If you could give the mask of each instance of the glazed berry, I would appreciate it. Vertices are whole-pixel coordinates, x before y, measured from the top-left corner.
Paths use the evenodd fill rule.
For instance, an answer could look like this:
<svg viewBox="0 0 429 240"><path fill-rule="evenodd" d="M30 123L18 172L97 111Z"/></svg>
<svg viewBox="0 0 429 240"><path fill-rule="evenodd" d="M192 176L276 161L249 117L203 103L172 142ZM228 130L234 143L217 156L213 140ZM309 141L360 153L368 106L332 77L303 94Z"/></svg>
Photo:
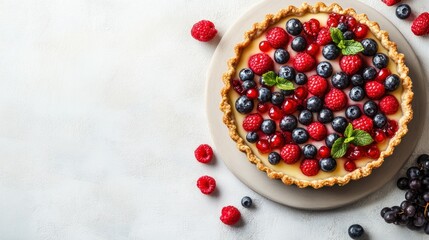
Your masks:
<svg viewBox="0 0 429 240"><path fill-rule="evenodd" d="M362 76L364 80L368 81L369 80L374 80L376 78L377 74L377 70L373 67L370 66L365 68L364 69L362 73Z"/></svg>
<svg viewBox="0 0 429 240"><path fill-rule="evenodd" d="M319 122L324 123L328 123L332 121L334 117L332 111L326 108L322 109L318 114L318 116L317 118Z"/></svg>
<svg viewBox="0 0 429 240"><path fill-rule="evenodd" d="M311 138L317 141L323 140L326 136L327 134L327 130L324 124L323 124L319 122L312 122L307 128L308 133Z"/></svg>
<svg viewBox="0 0 429 240"><path fill-rule="evenodd" d="M281 109L277 106L273 105L275 106L271 106L269 110L268 114L270 118L276 121L281 119L282 118L284 114Z"/></svg>
<svg viewBox="0 0 429 240"><path fill-rule="evenodd" d="M328 62L326 61L322 61L324 62L320 62L317 66L316 69L317 74L322 77L327 78L331 76L333 71L332 65Z"/></svg>
<svg viewBox="0 0 429 240"><path fill-rule="evenodd" d="M353 40L354 38L354 33L351 31L347 31L343 33L343 36L345 40Z"/></svg>
<svg viewBox="0 0 429 240"><path fill-rule="evenodd" d="M291 114L295 112L297 110L298 106L297 102L294 100L290 98L287 98L284 102L284 103L282 107L283 110L285 114Z"/></svg>
<svg viewBox="0 0 429 240"><path fill-rule="evenodd" d="M382 83L384 83L384 82L389 75L391 75L391 73L389 69L388 68L384 68L380 70L377 75L375 79L375 81Z"/></svg>
<svg viewBox="0 0 429 240"><path fill-rule="evenodd" d="M386 138L386 135L385 135L383 130L379 129L375 131L374 141L378 143L379 143L383 142Z"/></svg>
<svg viewBox="0 0 429 240"><path fill-rule="evenodd" d="M304 37L298 36L294 38L291 44L291 48L295 51L297 52L301 52L305 50L306 50L307 46L307 42Z"/></svg>
<svg viewBox="0 0 429 240"><path fill-rule="evenodd" d="M322 50L322 55L328 60L333 60L337 58L340 54L341 50L334 44L329 44L325 46L324 46Z"/></svg>
<svg viewBox="0 0 429 240"><path fill-rule="evenodd" d="M296 98L300 99L304 99L308 96L308 92L306 88L301 86L301 87L296 88L294 92Z"/></svg>
<svg viewBox="0 0 429 240"><path fill-rule="evenodd" d="M254 104L252 100L251 100L245 95L243 95L238 98L235 103L235 107L238 112L242 114L246 114L250 113L253 109L254 108Z"/></svg>
<svg viewBox="0 0 429 240"><path fill-rule="evenodd" d="M349 236L353 239L357 239L361 237L362 235L363 237L364 231L364 230L362 226L358 224L354 224L349 227L348 232Z"/></svg>
<svg viewBox="0 0 429 240"><path fill-rule="evenodd" d="M374 159L375 159L379 158L380 154L380 151L376 145L372 145L367 151L366 155L371 158Z"/></svg>
<svg viewBox="0 0 429 240"><path fill-rule="evenodd" d="M330 149L326 146L322 146L319 148L318 157L321 158L326 158L330 156Z"/></svg>
<svg viewBox="0 0 429 240"><path fill-rule="evenodd" d="M250 99L256 99L258 98L258 94L259 94L257 89L253 88L249 89L246 92L246 96Z"/></svg>
<svg viewBox="0 0 429 240"><path fill-rule="evenodd" d="M343 109L347 104L347 97L345 93L339 89L333 88L325 95L325 106L329 109L333 111L338 111Z"/></svg>
<svg viewBox="0 0 429 240"><path fill-rule="evenodd" d="M385 79L384 84L385 90L389 91L393 91L397 89L398 88L400 84L400 80L399 76L395 74L391 74Z"/></svg>
<svg viewBox="0 0 429 240"><path fill-rule="evenodd" d="M379 69L386 68L388 65L389 60L387 56L385 54L381 53L377 53L373 58L372 63L373 61L373 65Z"/></svg>
<svg viewBox="0 0 429 240"><path fill-rule="evenodd" d="M307 53L303 52L296 54L293 66L298 72L306 72L311 70L315 67L316 63L316 61L312 56Z"/></svg>
<svg viewBox="0 0 429 240"><path fill-rule="evenodd" d="M285 142L285 139L283 134L281 134L283 133L278 131L269 137L269 142L271 150L272 149L279 149L284 146Z"/></svg>
<svg viewBox="0 0 429 240"><path fill-rule="evenodd" d="M351 172L355 170L356 169L356 165L354 161L349 160L344 163L344 167L346 171Z"/></svg>
<svg viewBox="0 0 429 240"><path fill-rule="evenodd" d="M297 18L293 18L289 20L288 20L286 24L286 31L290 34L294 36L295 36L299 35L302 31L303 30L303 26L300 20L296 19Z"/></svg>
<svg viewBox="0 0 429 240"><path fill-rule="evenodd" d="M260 129L261 127L261 131L268 135L273 134L275 132L276 128L276 124L273 120L269 119L264 119L262 123Z"/></svg>
<svg viewBox="0 0 429 240"><path fill-rule="evenodd" d="M254 113L248 115L244 118L242 126L243 126L244 130L249 131L257 131L260 127L263 121L263 117L259 114L258 113Z"/></svg>
<svg viewBox="0 0 429 240"><path fill-rule="evenodd" d="M246 208L250 208L252 205L252 199L250 197L246 196L242 198L241 201L241 205Z"/></svg>
<svg viewBox="0 0 429 240"><path fill-rule="evenodd" d="M248 65L253 72L258 75L261 75L265 73L274 69L274 63L271 57L265 53L258 53L251 56L248 61Z"/></svg>
<svg viewBox="0 0 429 240"><path fill-rule="evenodd" d="M381 113L377 113L374 117L373 122L374 122L374 126L377 128L382 128L386 125L387 121L387 119L385 115Z"/></svg>
<svg viewBox="0 0 429 240"><path fill-rule="evenodd" d="M350 90L349 95L350 99L354 101L361 101L365 97L365 93L363 88L359 86L355 86Z"/></svg>
<svg viewBox="0 0 429 240"><path fill-rule="evenodd" d="M364 80L362 76L363 75L355 74L351 77L351 82L353 86L363 86L364 82Z"/></svg>
<svg viewBox="0 0 429 240"><path fill-rule="evenodd" d="M283 131L290 131L294 130L297 126L297 120L295 116L293 115L288 115L283 117L279 124L280 129Z"/></svg>
<svg viewBox="0 0 429 240"><path fill-rule="evenodd" d="M200 190L202 193L207 195L212 193L214 191L216 187L216 183L215 179L209 176L201 176L197 181L197 186Z"/></svg>
<svg viewBox="0 0 429 240"><path fill-rule="evenodd" d="M344 89L348 87L350 83L348 75L344 72L340 72L336 73L332 76L331 81L332 85L336 88L340 89Z"/></svg>
<svg viewBox="0 0 429 240"><path fill-rule="evenodd" d="M353 32L356 38L360 39L366 37L369 30L369 29L366 25L362 24L358 24L353 30Z"/></svg>
<svg viewBox="0 0 429 240"><path fill-rule="evenodd" d="M308 80L307 76L303 73L297 73L295 77L295 83L298 85L302 85L306 84Z"/></svg>
<svg viewBox="0 0 429 240"><path fill-rule="evenodd" d="M305 129L298 127L292 131L292 138L295 143L300 144L307 142L308 138L309 140L309 135L307 131Z"/></svg>
<svg viewBox="0 0 429 240"><path fill-rule="evenodd" d="M313 18L303 24L303 28L305 33L310 36L316 37L317 36L319 31L320 31L320 22L316 19Z"/></svg>
<svg viewBox="0 0 429 240"><path fill-rule="evenodd" d="M320 159L319 165L320 163L320 169L325 172L330 172L334 171L337 165L337 163L335 159L330 157L328 158L324 158Z"/></svg>
<svg viewBox="0 0 429 240"><path fill-rule="evenodd" d="M270 106L266 103L258 103L257 107L257 111L260 113L264 113L268 111L269 107Z"/></svg>
<svg viewBox="0 0 429 240"><path fill-rule="evenodd" d="M393 96L391 95L387 95L381 99L379 103L379 107L381 112L385 113L386 115L390 115L395 113L398 111L399 107L399 103L397 99Z"/></svg>
<svg viewBox="0 0 429 240"><path fill-rule="evenodd" d="M279 77L281 77L287 80L291 80L295 79L296 72L295 69L289 66L281 66L278 73Z"/></svg>
<svg viewBox="0 0 429 240"><path fill-rule="evenodd" d="M321 99L320 98L316 96L311 96L313 97L308 98L306 103L307 107L308 110L312 112L319 112L322 108L323 104Z"/></svg>
<svg viewBox="0 0 429 240"><path fill-rule="evenodd" d="M216 36L217 32L215 26L211 21L207 20L202 20L194 24L191 30L191 34L193 38L199 41L206 42L210 41L211 40Z"/></svg>
<svg viewBox="0 0 429 240"><path fill-rule="evenodd" d="M411 14L411 9L409 5L407 4L401 4L396 8L396 12L395 12L397 17L401 19L405 19L409 17Z"/></svg>
<svg viewBox="0 0 429 240"><path fill-rule="evenodd" d="M374 81L370 81L365 84L365 91L369 99L379 99L385 94L385 90L384 85L378 82Z"/></svg>
<svg viewBox="0 0 429 240"><path fill-rule="evenodd" d="M362 60L360 56L358 55L347 55L340 58L340 67L346 74L351 75L352 75L356 73L361 69L362 65Z"/></svg>
<svg viewBox="0 0 429 240"><path fill-rule="evenodd" d="M301 151L300 147L296 144L286 144L282 149L280 153L281 156L284 162L288 164L292 164L298 161L301 155Z"/></svg>
<svg viewBox="0 0 429 240"><path fill-rule="evenodd" d="M334 143L340 136L336 133L332 133L328 135L325 140L326 145L328 148L332 148L332 147Z"/></svg>
<svg viewBox="0 0 429 240"><path fill-rule="evenodd" d="M347 118L351 120L357 119L358 118L362 115L361 111L359 107L355 105L352 105L347 108L345 113Z"/></svg>
<svg viewBox="0 0 429 240"><path fill-rule="evenodd" d="M314 159L304 159L301 163L300 168L302 173L307 176L313 176L317 175L320 169L318 161Z"/></svg>
<svg viewBox="0 0 429 240"><path fill-rule="evenodd" d="M302 124L304 125L308 125L313 122L313 117L312 113L308 110L305 109L301 111L298 117L298 121Z"/></svg>
<svg viewBox="0 0 429 240"><path fill-rule="evenodd" d="M326 27L322 28L321 28L317 36L316 43L322 46L324 46L332 42L332 39L330 33L330 29Z"/></svg>
<svg viewBox="0 0 429 240"><path fill-rule="evenodd" d="M363 110L365 114L366 115L370 117L374 117L378 111L378 107L376 103L374 101L370 100L366 102L365 102L363 106Z"/></svg>
<svg viewBox="0 0 429 240"><path fill-rule="evenodd" d="M322 97L326 91L328 87L328 83L326 79L320 76L316 75L309 77L307 85L308 89L308 91L312 94L317 96Z"/></svg>
<svg viewBox="0 0 429 240"><path fill-rule="evenodd" d="M342 22L340 23L339 23L337 27L340 31L344 33L345 32L348 30L347 25L346 23Z"/></svg>
<svg viewBox="0 0 429 240"><path fill-rule="evenodd" d="M248 80L252 80L254 79L254 75L253 71L249 68L244 68L240 70L239 75L240 80L244 81Z"/></svg>
<svg viewBox="0 0 429 240"><path fill-rule="evenodd" d="M252 80L246 80L242 83L242 87L245 91L246 90L252 89L256 87L256 82Z"/></svg>
<svg viewBox="0 0 429 240"><path fill-rule="evenodd" d="M268 156L268 160L271 165L276 165L280 162L281 158L280 154L276 152L271 152Z"/></svg>
<svg viewBox="0 0 429 240"><path fill-rule="evenodd" d="M429 30L429 13L427 12L423 12L414 20L412 24L411 29L414 34L418 36L422 36L428 34Z"/></svg>
<svg viewBox="0 0 429 240"><path fill-rule="evenodd" d="M200 144L194 152L194 157L195 155L196 160L202 163L208 163L212 160L213 156L213 151L211 147L207 144Z"/></svg>
<svg viewBox="0 0 429 240"><path fill-rule="evenodd" d="M268 88L264 87L260 87L258 91L259 92L258 97L259 102L262 103L268 102L270 101L272 96L271 92Z"/></svg>
<svg viewBox="0 0 429 240"><path fill-rule="evenodd" d="M327 21L327 25L330 27L337 27L339 23L340 17L341 15L336 13L332 13L328 15L330 16L329 17Z"/></svg>
<svg viewBox="0 0 429 240"><path fill-rule="evenodd" d="M273 92L271 98L271 103L275 105L281 105L283 103L284 99L285 99L283 94L280 92Z"/></svg>
<svg viewBox="0 0 429 240"><path fill-rule="evenodd" d="M266 34L266 38L267 40L274 49L275 47L275 49L284 47L288 43L289 37L287 33L283 28L278 27L274 27L270 29L269 29Z"/></svg>
<svg viewBox="0 0 429 240"><path fill-rule="evenodd" d="M259 49L263 52L267 52L271 50L272 48L272 47L268 41L261 41L259 44Z"/></svg>
<svg viewBox="0 0 429 240"><path fill-rule="evenodd" d="M378 47L378 45L376 41L370 38L366 38L362 40L361 43L363 45L364 49L362 52L363 55L368 56L373 56L377 53Z"/></svg>
<svg viewBox="0 0 429 240"><path fill-rule="evenodd" d="M303 154L305 158L309 158L311 159L315 157L317 153L317 149L314 145L310 144L306 144L303 148L302 151L303 149Z"/></svg>
<svg viewBox="0 0 429 240"><path fill-rule="evenodd" d="M284 49L283 49L279 48L281 49L276 49L274 53L274 58L275 62L279 64L283 64L289 61L290 57L290 54Z"/></svg>
<svg viewBox="0 0 429 240"><path fill-rule="evenodd" d="M320 49L318 44L314 43L310 43L312 44L309 44L306 50L306 52L312 56L316 56L318 54L319 50Z"/></svg>
<svg viewBox="0 0 429 240"><path fill-rule="evenodd" d="M227 206L222 208L221 213L220 219L224 224L229 225L233 225L237 223L240 220L241 216L240 212L239 211L236 207L232 206Z"/></svg>
<svg viewBox="0 0 429 240"><path fill-rule="evenodd" d="M347 119L341 116L338 116L334 118L331 124L332 128L337 132L343 134L348 124L348 123Z"/></svg>
<svg viewBox="0 0 429 240"><path fill-rule="evenodd" d="M357 129L362 130L370 133L373 128L373 120L370 118L364 115L359 118L352 121L352 125L354 129Z"/></svg>
<svg viewBox="0 0 429 240"><path fill-rule="evenodd" d="M252 132L248 132L246 135L246 140L251 143L255 143L259 140L259 136L258 136L257 132L251 131Z"/></svg>

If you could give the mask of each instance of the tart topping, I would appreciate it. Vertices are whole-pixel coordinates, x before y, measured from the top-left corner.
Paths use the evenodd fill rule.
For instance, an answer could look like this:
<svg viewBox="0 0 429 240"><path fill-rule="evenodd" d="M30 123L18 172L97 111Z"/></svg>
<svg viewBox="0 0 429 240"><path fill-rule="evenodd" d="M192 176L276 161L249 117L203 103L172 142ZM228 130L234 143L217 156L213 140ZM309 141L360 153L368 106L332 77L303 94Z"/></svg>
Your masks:
<svg viewBox="0 0 429 240"><path fill-rule="evenodd" d="M316 61L312 56L307 53L298 53L295 58L293 65L296 70L300 72L306 72L311 70L315 67L316 63Z"/></svg>
<svg viewBox="0 0 429 240"><path fill-rule="evenodd" d="M264 53L257 53L249 58L248 64L251 70L258 75L262 75L262 74L267 72L273 70L274 66L274 63L270 56Z"/></svg>
<svg viewBox="0 0 429 240"><path fill-rule="evenodd" d="M274 27L274 28L269 29L266 34L266 38L267 40L274 49L275 47L275 49L284 47L288 43L289 37L286 31L282 28L278 27Z"/></svg>
<svg viewBox="0 0 429 240"><path fill-rule="evenodd" d="M370 144L374 141L373 140L371 136L368 132L358 129L353 129L353 128L352 124L349 124L344 132L344 137L341 137L336 140L333 145L331 150L331 154L333 158L338 158L342 157L346 154L350 144L352 144L356 146L365 146Z"/></svg>
<svg viewBox="0 0 429 240"><path fill-rule="evenodd" d="M300 168L303 174L307 176L313 176L317 175L320 169L318 161L314 159L304 159L301 163Z"/></svg>
<svg viewBox="0 0 429 240"><path fill-rule="evenodd" d="M286 144L282 149L280 153L281 156L285 163L290 164L292 164L298 161L301 155L301 149L298 145L294 144Z"/></svg>

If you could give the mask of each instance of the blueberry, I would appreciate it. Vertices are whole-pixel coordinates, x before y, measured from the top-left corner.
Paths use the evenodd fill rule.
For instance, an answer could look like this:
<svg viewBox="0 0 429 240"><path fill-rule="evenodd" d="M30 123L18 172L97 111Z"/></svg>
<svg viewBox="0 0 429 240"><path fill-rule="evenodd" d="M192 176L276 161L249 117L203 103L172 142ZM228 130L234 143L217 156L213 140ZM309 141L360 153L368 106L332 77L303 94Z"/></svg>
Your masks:
<svg viewBox="0 0 429 240"><path fill-rule="evenodd" d="M336 133L332 133L328 135L325 140L326 145L328 148L332 148L332 147L334 143L334 142L341 136Z"/></svg>
<svg viewBox="0 0 429 240"><path fill-rule="evenodd" d="M285 96L289 96L294 94L294 90L281 90L281 93Z"/></svg>
<svg viewBox="0 0 429 240"><path fill-rule="evenodd" d="M255 88L256 86L256 82L252 80L245 80L244 82L243 80L242 86L244 90L249 90L247 89Z"/></svg>
<svg viewBox="0 0 429 240"><path fill-rule="evenodd" d="M377 113L374 117L373 122L374 122L374 126L378 128L382 128L386 125L387 121L387 119L385 115L381 113Z"/></svg>
<svg viewBox="0 0 429 240"><path fill-rule="evenodd" d="M333 119L334 118L333 113L332 111L326 108L322 109L319 113L317 118L319 122L324 123L324 124L327 123L331 122Z"/></svg>
<svg viewBox="0 0 429 240"><path fill-rule="evenodd" d="M317 152L317 148L314 145L310 144L306 144L303 148L303 154L305 158L312 159L316 156Z"/></svg>
<svg viewBox="0 0 429 240"><path fill-rule="evenodd" d="M260 87L259 90L259 94L258 98L259 102L263 103L268 102L271 100L271 92L268 88L264 87Z"/></svg>
<svg viewBox="0 0 429 240"><path fill-rule="evenodd" d="M358 74L354 74L351 78L352 85L357 86L362 86L364 84L364 80L362 76Z"/></svg>
<svg viewBox="0 0 429 240"><path fill-rule="evenodd" d="M334 158L328 157L329 158L324 158L320 159L319 163L320 165L320 169L325 172L330 172L334 171L337 165L336 160Z"/></svg>
<svg viewBox="0 0 429 240"><path fill-rule="evenodd" d="M322 50L322 55L328 60L333 60L337 58L340 54L341 50L334 44L329 44L325 46L324 46Z"/></svg>
<svg viewBox="0 0 429 240"><path fill-rule="evenodd" d="M366 81L375 79L377 75L377 71L374 67L368 66L370 67L366 67L363 71L362 75L364 80L366 80Z"/></svg>
<svg viewBox="0 0 429 240"><path fill-rule="evenodd" d="M349 227L348 232L349 236L353 239L357 239L361 237L364 233L364 230L362 226L358 224L354 224Z"/></svg>
<svg viewBox="0 0 429 240"><path fill-rule="evenodd" d="M384 86L387 91L392 91L396 90L399 86L400 84L400 80L399 76L395 74L391 74L385 79Z"/></svg>
<svg viewBox="0 0 429 240"><path fill-rule="evenodd" d="M378 107L376 103L374 101L370 100L366 102L365 102L363 106L363 112L369 117L374 117L378 111Z"/></svg>
<svg viewBox="0 0 429 240"><path fill-rule="evenodd" d="M337 132L343 134L348 124L348 123L347 119L341 116L339 116L334 118L331 124L332 128Z"/></svg>
<svg viewBox="0 0 429 240"><path fill-rule="evenodd" d="M361 43L363 45L364 49L362 52L363 55L368 56L373 56L377 53L378 49L378 45L376 41L370 38L366 38L362 40Z"/></svg>
<svg viewBox="0 0 429 240"><path fill-rule="evenodd" d="M254 75L253 71L249 68L244 68L240 70L239 74L239 78L243 81L249 80L253 80L254 79Z"/></svg>
<svg viewBox="0 0 429 240"><path fill-rule="evenodd" d="M342 22L340 23L339 23L337 27L340 31L344 33L345 32L348 30L347 25L347 24Z"/></svg>
<svg viewBox="0 0 429 240"><path fill-rule="evenodd" d="M281 77L287 80L294 80L295 78L296 72L294 68L289 66L281 66L278 73L279 77Z"/></svg>
<svg viewBox="0 0 429 240"><path fill-rule="evenodd" d="M359 86L355 86L350 90L349 95L350 99L352 99L354 101L361 101L365 96L365 92L363 88Z"/></svg>
<svg viewBox="0 0 429 240"><path fill-rule="evenodd" d="M304 125L308 125L313 122L313 117L312 113L308 110L305 110L305 109L301 111L298 117L298 121L302 124Z"/></svg>
<svg viewBox="0 0 429 240"><path fill-rule="evenodd" d="M396 9L396 16L401 19L405 19L409 17L411 14L411 9L409 5L405 4L400 4Z"/></svg>
<svg viewBox="0 0 429 240"><path fill-rule="evenodd" d="M261 127L261 131L268 135L270 135L274 133L276 129L276 124L273 120L269 119L264 119L262 123L260 129Z"/></svg>
<svg viewBox="0 0 429 240"><path fill-rule="evenodd" d="M386 68L388 64L389 59L388 58L385 54L381 53L377 53L373 58L372 63L373 61L373 65L379 69Z"/></svg>
<svg viewBox="0 0 429 240"><path fill-rule="evenodd" d="M299 20L295 18L291 18L293 19L288 20L286 24L286 31L290 34L294 36L298 35L302 32L303 28L303 26L300 20Z"/></svg>
<svg viewBox="0 0 429 240"><path fill-rule="evenodd" d="M276 152L271 152L268 156L268 160L271 165L276 165L280 162L281 158L280 154Z"/></svg>
<svg viewBox="0 0 429 240"><path fill-rule="evenodd" d="M250 208L252 205L252 199L250 197L246 196L242 198L241 201L241 205L246 208Z"/></svg>
<svg viewBox="0 0 429 240"><path fill-rule="evenodd" d="M322 100L318 97L317 96L313 96L307 99L307 109L312 112L319 112L321 109L323 104Z"/></svg>
<svg viewBox="0 0 429 240"><path fill-rule="evenodd" d="M290 131L294 130L297 126L297 120L295 116L291 115L287 115L283 117L279 124L281 130L284 131Z"/></svg>
<svg viewBox="0 0 429 240"><path fill-rule="evenodd" d="M332 85L336 88L340 89L344 89L348 87L350 83L349 79L347 74L343 72L339 72L337 73L336 73L332 76L331 81Z"/></svg>
<svg viewBox="0 0 429 240"><path fill-rule="evenodd" d="M283 64L289 61L290 57L290 54L284 49L276 49L274 53L274 59L276 63Z"/></svg>
<svg viewBox="0 0 429 240"><path fill-rule="evenodd" d="M326 78L330 77L332 74L333 70L332 66L329 62L325 61L321 61L317 66L316 71L318 75L323 77Z"/></svg>
<svg viewBox="0 0 429 240"><path fill-rule="evenodd" d="M253 110L254 106L254 102L251 100L245 95L243 95L238 98L235 103L235 107L238 112L242 114L246 114L251 112Z"/></svg>
<svg viewBox="0 0 429 240"><path fill-rule="evenodd" d="M301 128L297 128L292 131L292 138L295 143L300 144L304 143L309 140L309 135L307 131L305 129Z"/></svg>
<svg viewBox="0 0 429 240"><path fill-rule="evenodd" d="M307 42L304 37L300 36L297 36L292 40L291 47L294 51L299 52L301 52L305 50L307 46Z"/></svg>
<svg viewBox="0 0 429 240"><path fill-rule="evenodd" d="M347 31L343 33L343 36L345 40L353 40L354 38L354 33L351 31Z"/></svg>
<svg viewBox="0 0 429 240"><path fill-rule="evenodd" d="M255 143L259 140L259 136L258 136L257 132L251 131L252 132L248 132L246 135L246 140L251 143Z"/></svg>
<svg viewBox="0 0 429 240"><path fill-rule="evenodd" d="M359 118L361 115L362 114L360 108L358 106L354 105L351 106L350 106L346 109L346 113L345 113L347 118L351 120L353 120Z"/></svg>
<svg viewBox="0 0 429 240"><path fill-rule="evenodd" d="M306 75L303 73L297 73L295 77L295 83L298 85L302 85L306 84L308 79Z"/></svg>
<svg viewBox="0 0 429 240"><path fill-rule="evenodd" d="M285 98L284 95L280 92L273 92L271 98L271 103L275 105L281 105L283 102Z"/></svg>

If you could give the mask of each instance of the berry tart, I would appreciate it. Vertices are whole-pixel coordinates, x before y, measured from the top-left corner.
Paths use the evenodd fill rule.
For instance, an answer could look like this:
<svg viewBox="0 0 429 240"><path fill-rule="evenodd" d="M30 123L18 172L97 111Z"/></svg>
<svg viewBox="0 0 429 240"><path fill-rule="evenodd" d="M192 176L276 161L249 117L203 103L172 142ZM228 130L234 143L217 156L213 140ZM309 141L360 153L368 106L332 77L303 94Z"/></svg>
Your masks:
<svg viewBox="0 0 429 240"><path fill-rule="evenodd" d="M373 169L381 166L385 158L391 154L407 131L407 125L412 118L411 102L413 97L412 82L408 75L408 69L404 62L404 54L398 53L396 44L390 40L387 32L380 29L378 24L369 20L365 14L358 14L352 9L342 9L337 3L328 6L323 3L317 3L312 6L305 3L300 7L290 6L281 10L276 15L268 14L264 21L254 24L251 30L244 34L245 40L235 46L235 56L228 61L228 70L223 76L222 102L220 107L224 114L223 120L229 129L230 136L237 144L238 149L246 154L250 162L273 179L280 179L284 184L318 188L326 186L347 184L351 180L356 180L370 175Z"/></svg>

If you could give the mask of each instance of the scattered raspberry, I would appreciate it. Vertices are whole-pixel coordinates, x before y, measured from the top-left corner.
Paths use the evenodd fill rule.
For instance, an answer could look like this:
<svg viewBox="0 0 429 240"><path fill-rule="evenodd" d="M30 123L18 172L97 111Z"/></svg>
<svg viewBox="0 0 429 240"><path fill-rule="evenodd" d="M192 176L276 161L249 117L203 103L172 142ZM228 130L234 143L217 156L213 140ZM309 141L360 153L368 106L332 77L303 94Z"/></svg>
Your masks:
<svg viewBox="0 0 429 240"><path fill-rule="evenodd" d="M320 169L319 165L317 160L313 159L304 159L301 163L300 168L303 174L307 176L312 176L317 175Z"/></svg>
<svg viewBox="0 0 429 240"><path fill-rule="evenodd" d="M251 114L247 115L243 121L243 125L242 123L243 128L247 131L258 131L263 121L263 117L259 114L257 113L253 113L255 114Z"/></svg>
<svg viewBox="0 0 429 240"><path fill-rule="evenodd" d="M334 111L338 111L344 108L347 104L347 97L345 93L339 89L333 88L326 94L325 99L325 106L331 110Z"/></svg>
<svg viewBox="0 0 429 240"><path fill-rule="evenodd" d="M402 0L382 0L382 2L386 4L388 6L390 6L395 5L395 4L400 2Z"/></svg>
<svg viewBox="0 0 429 240"><path fill-rule="evenodd" d="M344 167L346 171L351 172L355 170L356 169L356 165L354 161L349 160L344 163Z"/></svg>
<svg viewBox="0 0 429 240"><path fill-rule="evenodd" d="M343 71L347 74L350 75L352 75L356 73L361 69L362 65L362 59L358 56L360 55L346 55L348 56L343 56L340 61L340 66Z"/></svg>
<svg viewBox="0 0 429 240"><path fill-rule="evenodd" d="M383 84L376 81L370 81L365 84L365 91L369 99L379 99L384 95L385 91L384 85Z"/></svg>
<svg viewBox="0 0 429 240"><path fill-rule="evenodd" d="M357 129L365 131L369 133L373 128L373 120L365 115L364 115L359 118L352 121L352 125L354 129Z"/></svg>
<svg viewBox="0 0 429 240"><path fill-rule="evenodd" d="M306 72L311 70L315 67L316 63L315 59L310 55L307 53L298 53L295 58L293 65L295 69L299 72Z"/></svg>
<svg viewBox="0 0 429 240"><path fill-rule="evenodd" d="M212 160L213 156L213 151L211 147L207 144L201 144L201 145L197 147L197 148L194 152L195 157L197 160L198 161L202 163L208 163Z"/></svg>
<svg viewBox="0 0 429 240"><path fill-rule="evenodd" d="M197 186L200 190L202 193L207 195L212 193L214 191L216 187L216 183L215 179L209 176L201 176L197 181Z"/></svg>
<svg viewBox="0 0 429 240"><path fill-rule="evenodd" d="M399 103L397 99L393 96L391 95L387 95L381 99L379 103L380 111L387 115L393 114L397 112L399 108Z"/></svg>
<svg viewBox="0 0 429 240"><path fill-rule="evenodd" d="M283 28L278 27L274 27L270 29L269 29L266 34L266 38L267 40L273 48L281 48L285 46L288 43L289 37L287 33Z"/></svg>
<svg viewBox="0 0 429 240"><path fill-rule="evenodd" d="M274 63L270 56L264 53L258 53L256 54L251 56L248 61L248 65L253 72L258 75L261 75L265 73L274 69Z"/></svg>
<svg viewBox="0 0 429 240"><path fill-rule="evenodd" d="M319 141L325 138L327 134L327 130L324 124L323 124L319 122L312 122L307 128L307 130L311 138L317 141Z"/></svg>
<svg viewBox="0 0 429 240"><path fill-rule="evenodd" d="M328 87L328 83L326 79L322 77L317 75L312 75L314 76L309 77L307 85L308 89L308 91L312 94L320 97L323 96L326 91Z"/></svg>
<svg viewBox="0 0 429 240"><path fill-rule="evenodd" d="M323 46L326 45L332 41L332 40L329 28L325 27L324 27L322 28L321 28L317 36L316 42L318 42L316 43ZM336 24L338 25L338 21Z"/></svg>
<svg viewBox="0 0 429 240"><path fill-rule="evenodd" d="M292 164L298 161L301 155L301 149L298 145L294 144L286 144L281 150L280 154L285 163L290 164Z"/></svg>
<svg viewBox="0 0 429 240"><path fill-rule="evenodd" d="M191 32L192 37L199 41L205 42L209 41L213 39L217 33L217 31L214 25L211 21L205 20L201 20L193 25Z"/></svg>
<svg viewBox="0 0 429 240"><path fill-rule="evenodd" d="M303 24L304 32L310 36L316 37L318 34L320 30L320 22L316 19L313 18Z"/></svg>
<svg viewBox="0 0 429 240"><path fill-rule="evenodd" d="M237 223L240 220L241 216L240 212L239 211L236 207L232 206L227 206L222 208L221 213L220 219L224 224L229 225L233 225Z"/></svg>
<svg viewBox="0 0 429 240"><path fill-rule="evenodd" d="M421 14L413 21L411 28L412 32L416 35L419 36L425 35L429 33L429 13L427 12L425 12Z"/></svg>

